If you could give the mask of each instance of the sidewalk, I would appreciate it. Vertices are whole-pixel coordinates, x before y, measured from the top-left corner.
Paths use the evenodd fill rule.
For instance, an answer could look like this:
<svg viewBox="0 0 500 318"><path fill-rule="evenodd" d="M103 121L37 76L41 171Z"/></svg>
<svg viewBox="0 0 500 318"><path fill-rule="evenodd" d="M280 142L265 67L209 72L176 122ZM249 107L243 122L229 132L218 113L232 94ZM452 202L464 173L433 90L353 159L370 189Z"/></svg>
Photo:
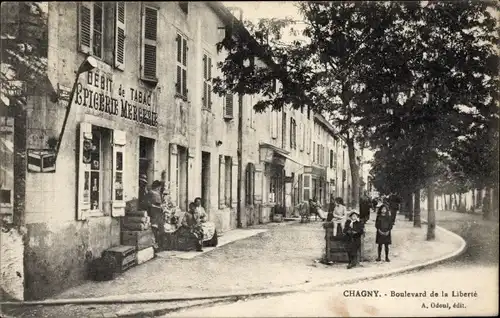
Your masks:
<svg viewBox="0 0 500 318"><path fill-rule="evenodd" d="M142 304L80 305L29 307L22 317L77 317L88 316L103 317L104 314L113 316L133 316L139 313L155 311L162 309L180 307L179 303L158 302L167 298L220 296L230 294L242 294L275 291L307 290L318 287L352 282L410 270L420 266L425 266L444 259L464 250L464 242L461 238L438 227L436 241L426 242L426 227L414 228L412 222L405 221L403 216L399 216L392 233L391 262L373 262L376 257L375 231L373 219L366 224L367 231L365 244L367 260L363 263L363 267L347 270L345 264L324 265L316 262L321 256L324 249L324 231L319 221L307 224L293 223L282 223L255 227L263 229L270 227L269 231L219 247L212 251L190 259L168 258L160 257L131 269L111 282L89 282L58 295L55 299L82 298L97 298L110 301L122 300L137 301L156 298L157 303ZM181 303L189 306L207 302L207 300L197 300Z"/></svg>

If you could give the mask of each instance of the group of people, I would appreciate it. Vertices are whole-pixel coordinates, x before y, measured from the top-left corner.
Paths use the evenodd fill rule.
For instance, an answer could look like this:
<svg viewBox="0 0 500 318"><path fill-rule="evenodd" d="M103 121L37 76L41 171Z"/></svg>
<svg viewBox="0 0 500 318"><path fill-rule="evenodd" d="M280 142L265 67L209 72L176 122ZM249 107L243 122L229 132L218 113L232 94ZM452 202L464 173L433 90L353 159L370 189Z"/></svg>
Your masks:
<svg viewBox="0 0 500 318"><path fill-rule="evenodd" d="M399 209L399 203L397 195L392 195L386 198L371 199L366 191L360 197L359 211L349 211L344 204L343 199L339 197L331 200L327 214L323 211L315 199L309 201L310 214L318 216L321 220L333 223L333 236L343 236L347 242L347 251L349 262L348 269L355 267L359 265L359 252L361 248L361 242L362 238L365 233L365 224L369 221L371 211L374 210L378 213L375 220L376 235L375 240L378 247L376 261L381 261L382 249L385 251L385 261L390 263L389 252L389 247L392 243L391 231L395 223L397 212Z"/></svg>
<svg viewBox="0 0 500 318"><path fill-rule="evenodd" d="M139 210L146 210L151 221L151 225L156 241L155 248L159 248L157 243L160 241L160 233L163 233L165 222L170 222L170 220L166 220L164 206L165 208L165 183L158 180L153 181L150 188L148 190L148 183L146 175L140 175L139 180L139 191L138 206ZM192 235L197 239L196 249L202 252L203 230L201 224L207 221L207 215L202 205L202 199L198 196L193 202L189 203L188 210L184 215L181 221L181 226L189 230Z"/></svg>

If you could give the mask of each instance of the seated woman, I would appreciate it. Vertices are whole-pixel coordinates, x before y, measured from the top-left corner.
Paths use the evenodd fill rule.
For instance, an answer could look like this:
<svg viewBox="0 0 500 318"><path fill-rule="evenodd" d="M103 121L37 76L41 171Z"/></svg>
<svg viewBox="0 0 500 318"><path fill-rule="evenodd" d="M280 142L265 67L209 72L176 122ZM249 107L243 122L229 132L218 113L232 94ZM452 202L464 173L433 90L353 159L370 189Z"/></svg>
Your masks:
<svg viewBox="0 0 500 318"><path fill-rule="evenodd" d="M332 221L334 224L334 236L340 236L342 233L342 227L344 224L346 220L347 214L347 210L341 197L337 197L335 200L335 208L334 208Z"/></svg>
<svg viewBox="0 0 500 318"><path fill-rule="evenodd" d="M190 234L196 238L196 251L203 251L202 246L203 248L203 229L201 225L202 220L200 215L196 208L195 203L191 202L189 206L188 212L185 213L181 223L182 227L189 230Z"/></svg>

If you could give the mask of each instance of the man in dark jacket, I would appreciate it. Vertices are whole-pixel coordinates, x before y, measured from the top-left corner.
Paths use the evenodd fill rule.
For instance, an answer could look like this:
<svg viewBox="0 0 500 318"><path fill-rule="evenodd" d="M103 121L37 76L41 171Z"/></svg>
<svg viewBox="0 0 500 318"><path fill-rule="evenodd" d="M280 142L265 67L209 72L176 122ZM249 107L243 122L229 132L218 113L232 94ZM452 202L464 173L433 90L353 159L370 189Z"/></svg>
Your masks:
<svg viewBox="0 0 500 318"><path fill-rule="evenodd" d="M348 215L350 219L346 221L344 229L344 233L347 238L347 251L349 260L349 264L346 268L350 269L359 265L359 260L361 245L362 236L364 233L364 223L359 220L359 214L356 212L352 212Z"/></svg>
<svg viewBox="0 0 500 318"><path fill-rule="evenodd" d="M372 204L372 202L368 195L366 189L360 199L360 218L363 223L365 223L369 220L370 216L370 211Z"/></svg>

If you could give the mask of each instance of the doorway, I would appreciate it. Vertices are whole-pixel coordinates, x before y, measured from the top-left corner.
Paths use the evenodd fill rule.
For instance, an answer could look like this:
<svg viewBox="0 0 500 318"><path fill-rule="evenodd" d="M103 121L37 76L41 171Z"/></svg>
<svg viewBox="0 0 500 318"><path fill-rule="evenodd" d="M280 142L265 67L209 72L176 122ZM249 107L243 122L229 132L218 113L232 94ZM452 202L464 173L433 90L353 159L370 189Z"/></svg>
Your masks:
<svg viewBox="0 0 500 318"><path fill-rule="evenodd" d="M202 206L207 210L209 209L210 187L210 153L206 152L202 152L202 156L201 179L201 190Z"/></svg>
<svg viewBox="0 0 500 318"><path fill-rule="evenodd" d="M155 140L145 137L140 136L139 139L139 179L141 176L145 176L147 180L147 184L149 187L152 183L154 178L154 150Z"/></svg>
<svg viewBox="0 0 500 318"><path fill-rule="evenodd" d="M188 207L188 149L184 147L178 146L177 174L178 178L177 182L178 186L178 196L179 208L183 211L187 211Z"/></svg>

